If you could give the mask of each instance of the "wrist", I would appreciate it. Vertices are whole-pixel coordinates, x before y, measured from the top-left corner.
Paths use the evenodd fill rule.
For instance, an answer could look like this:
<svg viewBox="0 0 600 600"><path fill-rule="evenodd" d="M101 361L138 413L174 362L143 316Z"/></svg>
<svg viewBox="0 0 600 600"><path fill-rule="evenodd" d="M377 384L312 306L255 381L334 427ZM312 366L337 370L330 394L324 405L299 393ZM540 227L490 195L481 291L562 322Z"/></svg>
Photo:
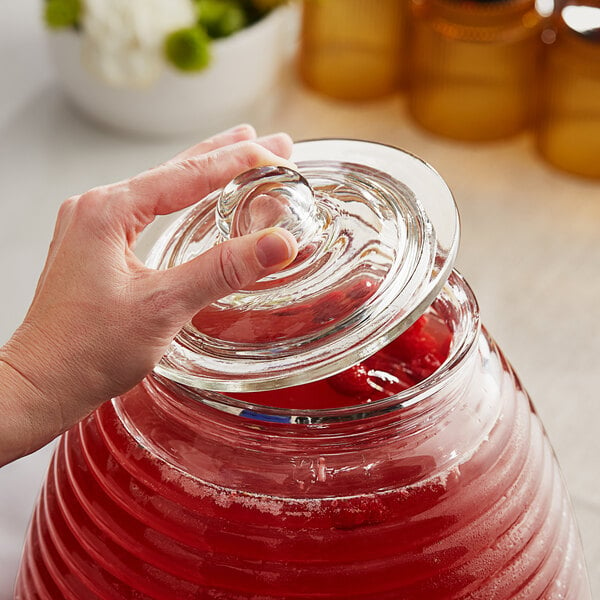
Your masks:
<svg viewBox="0 0 600 600"><path fill-rule="evenodd" d="M56 354L44 349L39 343L27 343L27 327L22 326L0 350L0 415L0 466L35 451L63 432L70 425L65 421L61 395L55 384L56 374L53 362L60 362Z"/></svg>
<svg viewBox="0 0 600 600"><path fill-rule="evenodd" d="M10 352L0 347L0 413L2 417L0 421L0 466L34 451L42 446L60 432L60 426L53 411L44 410L44 404L41 393L32 382L27 379L12 363Z"/></svg>

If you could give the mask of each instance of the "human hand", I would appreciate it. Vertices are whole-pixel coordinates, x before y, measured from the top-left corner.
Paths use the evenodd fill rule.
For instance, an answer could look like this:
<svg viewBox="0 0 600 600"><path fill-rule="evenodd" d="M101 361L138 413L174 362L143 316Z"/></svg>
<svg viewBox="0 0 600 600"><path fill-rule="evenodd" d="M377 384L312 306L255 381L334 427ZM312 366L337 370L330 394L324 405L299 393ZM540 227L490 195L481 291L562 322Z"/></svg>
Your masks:
<svg viewBox="0 0 600 600"><path fill-rule="evenodd" d="M203 306L284 267L296 257L296 241L289 232L274 228L231 239L187 263L164 271L148 270L132 251L137 235L159 215L171 213L194 203L247 169L271 164L288 166L292 143L285 133L257 139L252 127L240 126L201 143L164 164L128 180L89 191L62 203L46 262L30 308L22 325L0 352L0 458L0 464L37 449L82 418L105 401L130 389L154 367L178 331Z"/></svg>

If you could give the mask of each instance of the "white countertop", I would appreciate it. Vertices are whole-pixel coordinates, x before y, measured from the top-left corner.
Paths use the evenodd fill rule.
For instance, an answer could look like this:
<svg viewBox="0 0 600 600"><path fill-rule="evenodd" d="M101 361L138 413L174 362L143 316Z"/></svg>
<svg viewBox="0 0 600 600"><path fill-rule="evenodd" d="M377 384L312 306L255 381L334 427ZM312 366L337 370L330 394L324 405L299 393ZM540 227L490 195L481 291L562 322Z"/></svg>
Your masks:
<svg viewBox="0 0 600 600"><path fill-rule="evenodd" d="M474 289L480 303L483 320L510 359L530 393L549 433L569 487L582 534L594 595L600 598L600 481L598 463L600 447L600 318L596 312L600 302L600 182L585 181L552 170L535 155L531 137L526 134L508 142L485 145L466 145L437 139L416 128L407 118L402 97L362 105L332 102L307 92L292 80L285 100L267 130L285 130L297 139L315 137L351 137L375 140L402 147L430 162L447 180L456 197L462 220L462 243L457 265ZM127 138L97 128L75 114L61 97L45 53L39 2L4 2L0 3L0 265L3 307L0 314L0 344L7 340L24 315L43 264L59 203L66 197L96 185L124 178L165 160L193 140L153 141ZM27 523L49 459L50 447L0 470L0 600L9 600Z"/></svg>

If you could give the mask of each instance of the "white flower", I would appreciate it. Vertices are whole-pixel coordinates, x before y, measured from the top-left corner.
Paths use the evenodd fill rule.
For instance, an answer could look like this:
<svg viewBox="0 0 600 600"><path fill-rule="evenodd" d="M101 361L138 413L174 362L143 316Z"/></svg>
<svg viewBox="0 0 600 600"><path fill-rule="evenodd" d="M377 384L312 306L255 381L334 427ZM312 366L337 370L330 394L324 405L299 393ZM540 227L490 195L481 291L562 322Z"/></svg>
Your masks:
<svg viewBox="0 0 600 600"><path fill-rule="evenodd" d="M83 54L84 63L96 74L108 83L115 86L140 87L149 85L158 78L165 63L163 56L163 46L166 36L171 32L183 27L193 26L196 20L196 15L193 0L85 0L82 20Z"/></svg>

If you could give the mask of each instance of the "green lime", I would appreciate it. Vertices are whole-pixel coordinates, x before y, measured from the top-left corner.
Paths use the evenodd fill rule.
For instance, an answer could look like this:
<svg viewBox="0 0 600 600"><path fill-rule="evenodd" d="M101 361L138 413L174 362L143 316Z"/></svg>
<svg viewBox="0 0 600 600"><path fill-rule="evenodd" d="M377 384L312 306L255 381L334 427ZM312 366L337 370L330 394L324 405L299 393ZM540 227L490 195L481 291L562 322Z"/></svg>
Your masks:
<svg viewBox="0 0 600 600"><path fill-rule="evenodd" d="M81 4L80 0L48 0L45 5L44 14L45 21L48 26L52 28L60 28L73 26L78 24L81 13Z"/></svg>
<svg viewBox="0 0 600 600"><path fill-rule="evenodd" d="M211 38L216 39L229 36L247 25L247 18L244 10L241 5L230 0L199 0L197 4L199 13L199 22L204 28Z"/></svg>
<svg viewBox="0 0 600 600"><path fill-rule="evenodd" d="M177 30L168 35L165 41L165 53L169 62L182 71L199 71L205 68L209 65L211 59L210 46L210 39L204 30L199 27L190 27Z"/></svg>

